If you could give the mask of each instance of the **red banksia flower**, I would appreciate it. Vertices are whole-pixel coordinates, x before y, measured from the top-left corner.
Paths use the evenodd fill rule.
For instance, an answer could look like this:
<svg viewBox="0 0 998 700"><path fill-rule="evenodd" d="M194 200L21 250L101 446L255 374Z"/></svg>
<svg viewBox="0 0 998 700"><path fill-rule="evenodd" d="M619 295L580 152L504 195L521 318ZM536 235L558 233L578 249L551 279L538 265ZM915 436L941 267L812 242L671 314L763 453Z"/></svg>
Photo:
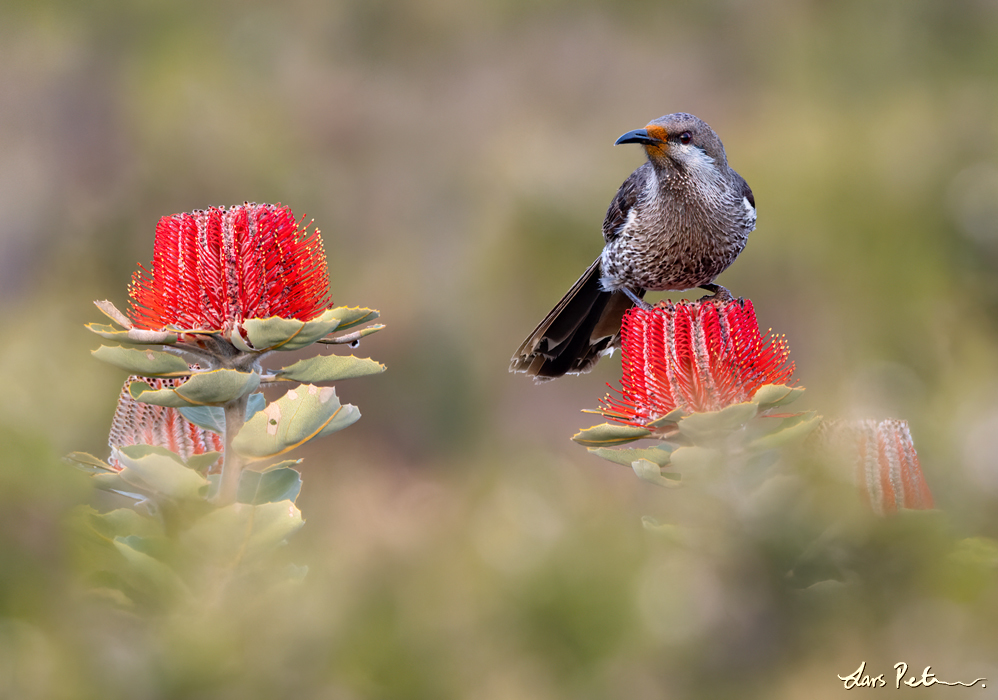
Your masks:
<svg viewBox="0 0 998 700"><path fill-rule="evenodd" d="M611 419L642 426L679 408L688 413L717 411L733 404L748 401L760 387L766 384L785 384L790 380L794 367L788 360L789 350L784 339L760 333L752 304L750 300L663 302L649 310L633 307L624 317L621 330L622 372L620 399L604 398L604 414Z"/></svg>
<svg viewBox="0 0 998 700"><path fill-rule="evenodd" d="M862 498L877 515L893 514L900 509L934 509L933 498L923 475L907 422L902 420L891 419L882 421L868 420L830 423L824 431L828 443L854 470L854 478Z"/></svg>
<svg viewBox="0 0 998 700"><path fill-rule="evenodd" d="M108 443L112 449L108 463L116 469L120 469L117 453L118 448L134 445L147 445L163 447L177 454L186 462L191 456L212 452L223 452L224 442L221 435L204 429L186 420L177 409L139 402L131 397L129 388L133 381L143 381L155 389L174 388L182 384L184 379L145 378L132 375L128 378L123 387L112 422ZM218 462L210 469L217 468Z"/></svg>
<svg viewBox="0 0 998 700"><path fill-rule="evenodd" d="M142 268L134 274L129 290L131 301L129 316L137 329L158 330L168 327L186 330L199 329L229 331L246 319L276 316L309 321L329 307L327 266L319 231L300 227L289 208L279 205L247 204L227 208L215 208L163 217L157 225L151 270Z"/></svg>

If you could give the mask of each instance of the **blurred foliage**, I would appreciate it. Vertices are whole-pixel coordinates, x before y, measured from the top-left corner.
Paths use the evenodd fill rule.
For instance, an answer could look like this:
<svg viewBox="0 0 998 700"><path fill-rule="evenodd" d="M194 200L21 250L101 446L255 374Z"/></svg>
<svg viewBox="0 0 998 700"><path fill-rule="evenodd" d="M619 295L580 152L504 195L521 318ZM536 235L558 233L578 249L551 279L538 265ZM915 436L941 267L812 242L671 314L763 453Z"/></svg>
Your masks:
<svg viewBox="0 0 998 700"><path fill-rule="evenodd" d="M0 280L0 360L10 376L0 412L0 696L23 698L602 698L830 698L863 659L875 674L901 660L952 681L998 676L993 538L998 537L998 234L992 214L998 187L998 6L989 0L689 1L549 0L235 3L9 1L0 6ZM391 378L342 388L343 400L364 406L365 419L335 439L335 462L319 444L306 454L301 509L308 524L290 543L288 557L311 568L297 589L241 598L209 615L141 622L81 598L61 523L68 508L87 499L86 482L54 459L71 448L102 454L117 391L117 373L88 358L92 298L122 302L135 262L149 260L155 223L164 214L244 201L282 201L315 218L340 253L329 261L335 303L379 307L393 332L362 341L363 351L392 367ZM813 500L784 502L754 531L706 530L692 547L640 526L640 517L694 525L713 513L691 489L659 490L569 443L580 416L618 376L611 361L586 376L539 386L506 373L509 354L600 250L600 220L616 187L641 160L635 149L611 147L618 134L680 109L704 117L723 138L731 163L754 188L761 218L745 252L719 282L753 301L762 325L787 335L809 408L828 414L907 418L941 516L880 521L859 512L852 493L812 483ZM864 578L803 592L783 578L804 533L817 535L838 517L842 534L832 543ZM831 570L828 555L795 574L818 580ZM89 497L101 512L122 505L99 493ZM980 692L935 688L919 692L929 698Z"/></svg>

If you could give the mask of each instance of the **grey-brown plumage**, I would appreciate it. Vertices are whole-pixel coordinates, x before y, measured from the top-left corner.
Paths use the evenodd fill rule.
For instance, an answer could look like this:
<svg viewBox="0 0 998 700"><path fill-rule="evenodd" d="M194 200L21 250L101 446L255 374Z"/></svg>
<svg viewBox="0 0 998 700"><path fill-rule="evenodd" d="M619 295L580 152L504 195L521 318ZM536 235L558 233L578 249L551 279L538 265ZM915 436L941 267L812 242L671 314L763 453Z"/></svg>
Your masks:
<svg viewBox="0 0 998 700"><path fill-rule="evenodd" d="M684 290L701 287L723 297L731 294L713 280L738 257L756 223L754 196L744 179L728 166L722 142L707 124L691 114L679 113L657 118L644 128L625 133L616 143L642 143L648 159L624 181L610 205L603 224L604 251L549 314L524 341L511 360L510 371L525 372L540 380L589 371L599 358L619 345L621 317L635 303L641 303L646 290Z"/></svg>

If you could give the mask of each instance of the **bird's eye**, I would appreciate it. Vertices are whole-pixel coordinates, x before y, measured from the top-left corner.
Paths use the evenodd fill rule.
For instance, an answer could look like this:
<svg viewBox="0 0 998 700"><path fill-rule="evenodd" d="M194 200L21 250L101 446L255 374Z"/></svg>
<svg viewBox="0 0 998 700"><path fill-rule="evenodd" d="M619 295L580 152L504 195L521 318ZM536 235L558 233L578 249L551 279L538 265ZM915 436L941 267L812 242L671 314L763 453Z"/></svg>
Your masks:
<svg viewBox="0 0 998 700"><path fill-rule="evenodd" d="M681 144L686 145L690 143L692 139L692 133L688 131L683 131L679 136L679 140Z"/></svg>

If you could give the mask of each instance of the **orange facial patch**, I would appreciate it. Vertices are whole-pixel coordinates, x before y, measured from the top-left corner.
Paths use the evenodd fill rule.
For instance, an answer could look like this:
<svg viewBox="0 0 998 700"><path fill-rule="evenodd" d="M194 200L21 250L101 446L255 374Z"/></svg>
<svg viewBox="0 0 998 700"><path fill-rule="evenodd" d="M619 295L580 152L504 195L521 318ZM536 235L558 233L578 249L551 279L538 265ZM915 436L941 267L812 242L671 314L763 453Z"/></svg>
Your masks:
<svg viewBox="0 0 998 700"><path fill-rule="evenodd" d="M649 124L645 128L649 136L654 139L664 142L668 141L668 133L664 127L657 125Z"/></svg>

